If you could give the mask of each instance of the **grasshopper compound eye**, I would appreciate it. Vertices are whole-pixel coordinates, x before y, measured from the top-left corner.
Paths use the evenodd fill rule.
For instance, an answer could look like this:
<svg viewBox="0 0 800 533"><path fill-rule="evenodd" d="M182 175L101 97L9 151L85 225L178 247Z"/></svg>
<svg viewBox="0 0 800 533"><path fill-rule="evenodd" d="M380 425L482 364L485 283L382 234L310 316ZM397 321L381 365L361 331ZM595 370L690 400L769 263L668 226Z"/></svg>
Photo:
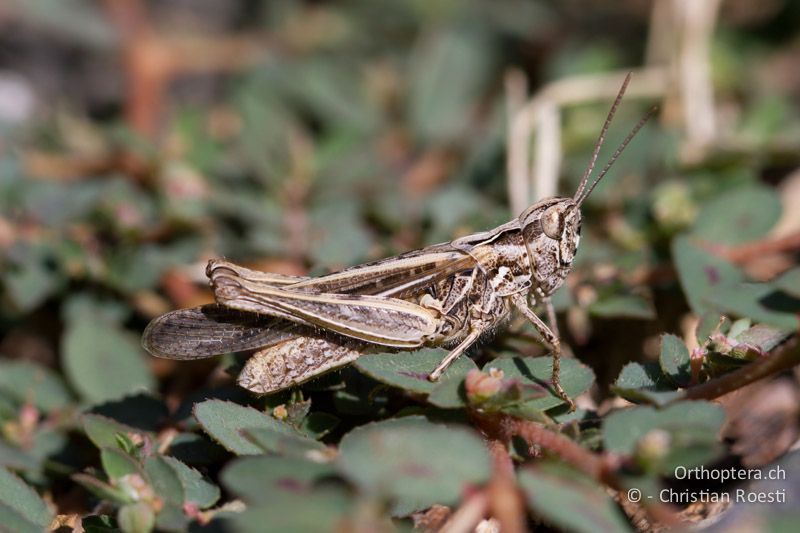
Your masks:
<svg viewBox="0 0 800 533"><path fill-rule="evenodd" d="M546 210L542 217L542 230L547 236L555 240L559 240L561 239L564 227L564 216L563 207L560 205L556 205Z"/></svg>

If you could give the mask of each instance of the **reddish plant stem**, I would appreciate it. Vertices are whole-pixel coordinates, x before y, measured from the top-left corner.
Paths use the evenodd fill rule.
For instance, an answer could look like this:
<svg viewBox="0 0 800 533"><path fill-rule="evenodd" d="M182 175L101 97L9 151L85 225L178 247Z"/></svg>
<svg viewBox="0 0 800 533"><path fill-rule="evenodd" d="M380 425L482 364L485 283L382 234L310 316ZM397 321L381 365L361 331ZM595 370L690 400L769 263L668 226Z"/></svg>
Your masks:
<svg viewBox="0 0 800 533"><path fill-rule="evenodd" d="M487 488L489 513L498 520L502 533L524 533L526 529L526 519L525 508L522 497L516 485L515 475L513 462L504 444L497 440L491 440L489 444L489 449L493 459L493 471L492 478Z"/></svg>
<svg viewBox="0 0 800 533"><path fill-rule="evenodd" d="M614 469L609 469L605 458L588 450L561 433L551 430L540 424L499 413L493 413L488 415L482 414L475 415L483 429L488 431L491 436L503 440L507 440L514 436L519 436L531 446L538 446L548 451L594 479L606 482L607 472Z"/></svg>
<svg viewBox="0 0 800 533"><path fill-rule="evenodd" d="M724 246L707 243L703 244L709 251L723 258L735 263L743 263L755 258L765 255L800 250L800 231L786 236L770 240L760 240L749 242L734 246Z"/></svg>

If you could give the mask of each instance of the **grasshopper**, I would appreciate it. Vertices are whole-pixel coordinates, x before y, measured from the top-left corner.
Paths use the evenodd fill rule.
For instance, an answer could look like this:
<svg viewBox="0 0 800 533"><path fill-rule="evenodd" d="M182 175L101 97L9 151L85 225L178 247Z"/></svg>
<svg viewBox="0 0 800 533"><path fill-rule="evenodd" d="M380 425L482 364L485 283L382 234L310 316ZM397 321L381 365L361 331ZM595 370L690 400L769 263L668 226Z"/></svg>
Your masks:
<svg viewBox="0 0 800 533"><path fill-rule="evenodd" d="M449 346L453 347L428 377L436 382L452 362L487 333L495 329L516 309L533 325L553 357L552 390L574 409L559 380L561 347L550 297L563 283L571 268L581 234L581 206L655 109L651 109L631 131L590 185L590 178L608 129L630 79L628 74L608 114L575 196L548 198L535 203L515 219L494 229L316 278L287 276L251 270L223 260L210 260L206 272L217 303L168 313L153 320L143 334L143 347L155 356L182 360L203 358L218 354L256 349L238 376L239 385L261 395L291 387L349 363L366 353L390 350L413 350L426 346ZM531 308L538 303L545 306L549 327Z"/></svg>

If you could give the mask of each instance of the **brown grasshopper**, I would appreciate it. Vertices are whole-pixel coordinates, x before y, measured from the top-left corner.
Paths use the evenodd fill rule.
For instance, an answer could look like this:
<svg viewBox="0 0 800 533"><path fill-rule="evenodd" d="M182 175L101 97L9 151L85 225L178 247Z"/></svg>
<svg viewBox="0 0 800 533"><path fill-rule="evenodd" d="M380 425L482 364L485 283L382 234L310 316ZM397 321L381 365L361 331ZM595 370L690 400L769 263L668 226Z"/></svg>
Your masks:
<svg viewBox="0 0 800 533"><path fill-rule="evenodd" d="M574 408L559 379L561 349L550 295L562 285L572 266L581 233L581 205L653 112L648 113L631 131L592 183L588 182L611 121L629 82L629 74L611 107L577 191L572 198L548 198L535 203L515 219L497 228L316 278L286 276L255 271L221 260L210 260L206 271L217 303L168 313L151 321L143 334L143 345L152 355L172 359L196 359L229 352L258 349L241 370L237 383L255 393L270 393L294 386L353 361L365 353L390 350L413 350L425 346L450 346L454 347L428 377L436 382L451 363L486 333L492 331L516 309L534 325L544 345L553 351L552 386L556 394ZM545 304L549 328L530 308L537 303Z"/></svg>

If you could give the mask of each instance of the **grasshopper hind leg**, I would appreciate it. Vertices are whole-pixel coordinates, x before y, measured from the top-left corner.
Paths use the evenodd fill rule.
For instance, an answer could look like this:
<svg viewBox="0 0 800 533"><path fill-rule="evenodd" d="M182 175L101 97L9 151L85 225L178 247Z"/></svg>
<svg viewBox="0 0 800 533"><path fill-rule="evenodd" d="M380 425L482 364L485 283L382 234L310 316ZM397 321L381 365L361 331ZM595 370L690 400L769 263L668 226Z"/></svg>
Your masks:
<svg viewBox="0 0 800 533"><path fill-rule="evenodd" d="M242 387L258 394L270 394L305 382L354 361L367 350L364 344L348 340L335 341L331 339L306 336L298 336L258 351L251 356L240 373L237 382Z"/></svg>

